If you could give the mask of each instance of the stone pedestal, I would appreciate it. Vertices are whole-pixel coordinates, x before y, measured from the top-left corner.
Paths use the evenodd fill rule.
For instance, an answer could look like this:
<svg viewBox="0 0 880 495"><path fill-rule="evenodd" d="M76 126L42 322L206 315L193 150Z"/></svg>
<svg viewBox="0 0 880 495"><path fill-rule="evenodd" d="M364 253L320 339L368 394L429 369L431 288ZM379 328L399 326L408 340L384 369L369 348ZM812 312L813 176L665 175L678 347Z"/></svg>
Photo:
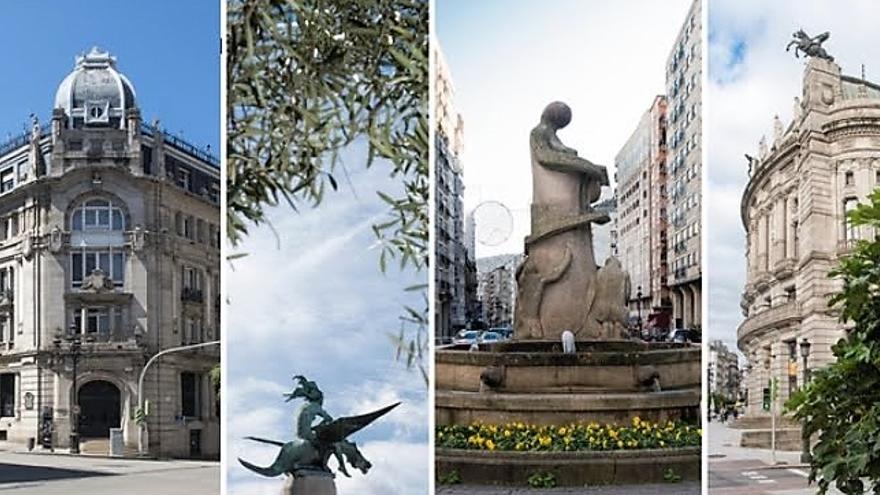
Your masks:
<svg viewBox="0 0 880 495"><path fill-rule="evenodd" d="M283 495L336 495L337 493L334 480L332 476L324 476L316 475L314 476L295 477L290 476L286 477L281 493Z"/></svg>

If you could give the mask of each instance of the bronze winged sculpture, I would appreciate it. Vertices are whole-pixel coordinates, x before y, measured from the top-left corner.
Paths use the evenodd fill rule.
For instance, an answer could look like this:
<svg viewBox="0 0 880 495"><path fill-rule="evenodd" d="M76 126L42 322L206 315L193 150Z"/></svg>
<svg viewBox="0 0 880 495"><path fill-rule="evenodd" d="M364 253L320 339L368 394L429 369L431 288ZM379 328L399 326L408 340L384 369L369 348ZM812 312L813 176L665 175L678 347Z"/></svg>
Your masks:
<svg viewBox="0 0 880 495"><path fill-rule="evenodd" d="M274 462L269 467L260 467L239 458L239 462L248 469L264 476L275 477L284 474L298 477L308 474L320 474L334 476L327 463L332 455L336 458L339 472L350 477L346 467L346 461L354 468L366 474L372 465L361 453L354 442L347 440L347 437L360 430L398 406L399 402L378 410L363 415L333 419L323 408L323 394L315 382L308 380L300 374L292 378L299 384L290 394L284 394L287 402L302 397L305 401L296 414L297 421L294 440L283 442L255 437L246 437L247 439L280 447L281 449ZM318 425L313 424L318 419L323 420Z"/></svg>
<svg viewBox="0 0 880 495"><path fill-rule="evenodd" d="M795 48L795 56L799 59L799 51L810 57L814 57L824 59L833 62L834 58L828 54L826 50L822 47L822 43L828 40L830 36L830 32L825 32L811 38L803 29L799 29L797 32L793 33L793 38L786 47L787 52L793 45Z"/></svg>

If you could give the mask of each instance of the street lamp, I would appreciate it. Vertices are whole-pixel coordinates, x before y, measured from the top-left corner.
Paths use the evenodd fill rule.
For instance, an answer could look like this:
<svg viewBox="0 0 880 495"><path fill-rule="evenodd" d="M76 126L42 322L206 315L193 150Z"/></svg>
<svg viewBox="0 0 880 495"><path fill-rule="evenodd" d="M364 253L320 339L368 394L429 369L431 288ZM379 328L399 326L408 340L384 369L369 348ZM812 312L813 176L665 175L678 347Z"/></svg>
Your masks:
<svg viewBox="0 0 880 495"><path fill-rule="evenodd" d="M811 344L806 338L803 338L800 343L800 353L803 360L803 386L805 387L810 379L807 365ZM810 438L806 431L805 424L802 427L802 451L800 461L805 464L810 464L812 460L810 449Z"/></svg>
<svg viewBox="0 0 880 495"><path fill-rule="evenodd" d="M75 323L71 323L69 333L62 338L60 335L55 338L53 342L60 354L62 342L67 342L72 359L72 395L70 411L70 433L69 437L70 449L70 454L79 454L79 411L77 383L78 367L78 362L81 355L82 345L82 341Z"/></svg>
<svg viewBox="0 0 880 495"><path fill-rule="evenodd" d="M642 296L643 298L642 290L642 286L639 285L637 288L637 304L638 314L639 336L641 339L643 331L642 310Z"/></svg>

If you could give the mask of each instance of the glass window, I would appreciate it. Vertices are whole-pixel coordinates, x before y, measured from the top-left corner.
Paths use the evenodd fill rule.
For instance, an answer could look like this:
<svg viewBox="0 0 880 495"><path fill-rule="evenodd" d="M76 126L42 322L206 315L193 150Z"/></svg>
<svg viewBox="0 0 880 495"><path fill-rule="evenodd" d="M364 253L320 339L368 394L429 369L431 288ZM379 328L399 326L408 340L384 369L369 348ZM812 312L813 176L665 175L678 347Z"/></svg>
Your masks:
<svg viewBox="0 0 880 495"><path fill-rule="evenodd" d="M0 417L5 417L10 418L15 416L15 389L16 375L11 373L0 374Z"/></svg>
<svg viewBox="0 0 880 495"><path fill-rule="evenodd" d="M14 188L15 182L15 170L11 167L0 172L0 193L9 191Z"/></svg>
<svg viewBox="0 0 880 495"><path fill-rule="evenodd" d="M198 374L184 371L181 375L181 415L185 417L199 417L200 403L200 378Z"/></svg>
<svg viewBox="0 0 880 495"><path fill-rule="evenodd" d="M73 287L80 287L84 279L90 275L96 268L100 268L114 283L118 287L124 285L125 260L125 256L124 252L109 250L102 250L75 251L71 253L71 282Z"/></svg>
<svg viewBox="0 0 880 495"><path fill-rule="evenodd" d="M858 204L858 200L855 198L849 198L845 200L844 209L845 216L844 221L845 232L844 233L846 241L854 241L857 237L856 228L853 224L848 215L848 213L856 208Z"/></svg>
<svg viewBox="0 0 880 495"><path fill-rule="evenodd" d="M110 201L100 199L90 199L79 206L72 212L71 219L71 229L75 231L86 230L92 230L119 231L125 228L124 216L121 207L113 205Z"/></svg>
<svg viewBox="0 0 880 495"><path fill-rule="evenodd" d="M81 334L106 335L111 332L111 310L107 307L100 306L98 307L75 308L73 318L75 327ZM83 316L85 316L85 322L83 322Z"/></svg>

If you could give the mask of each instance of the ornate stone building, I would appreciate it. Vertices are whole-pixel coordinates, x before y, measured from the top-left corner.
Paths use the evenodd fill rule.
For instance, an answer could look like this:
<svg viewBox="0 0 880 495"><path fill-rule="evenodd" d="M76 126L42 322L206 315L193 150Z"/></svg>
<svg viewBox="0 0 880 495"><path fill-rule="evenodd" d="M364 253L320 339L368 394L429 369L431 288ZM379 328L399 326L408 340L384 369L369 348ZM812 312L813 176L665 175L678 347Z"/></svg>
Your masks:
<svg viewBox="0 0 880 495"><path fill-rule="evenodd" d="M147 360L161 350L219 338L219 162L209 154L142 121L133 84L116 69L116 59L95 48L77 59L75 68L58 87L50 123L42 126L35 120L32 132L0 145L0 377L0 449L7 442L46 442L45 430L56 447L69 447L72 433L78 433L84 451L106 451L110 428L122 428L126 448L137 447L137 379ZM219 407L208 372L220 360L217 346L201 350L170 354L159 359L146 375L144 395L149 404L147 420L151 454L180 457L219 457Z"/></svg>
<svg viewBox="0 0 880 495"><path fill-rule="evenodd" d="M747 280L741 303L745 319L738 330L738 345L749 361L747 416L767 416L762 410L762 394L773 376L778 380L779 399L784 402L803 382L803 359L799 347L804 340L811 344L807 363L808 369L819 369L832 359L831 346L844 335L844 328L828 306L829 297L839 289L839 283L828 277L829 271L858 239L876 234L847 224L845 213L880 185L880 85L858 78L842 75L840 67L831 61L812 57L805 68L801 98L795 98L793 120L786 126L775 117L771 141L762 138L757 156L750 160L750 179L742 198L741 215L747 234Z"/></svg>

